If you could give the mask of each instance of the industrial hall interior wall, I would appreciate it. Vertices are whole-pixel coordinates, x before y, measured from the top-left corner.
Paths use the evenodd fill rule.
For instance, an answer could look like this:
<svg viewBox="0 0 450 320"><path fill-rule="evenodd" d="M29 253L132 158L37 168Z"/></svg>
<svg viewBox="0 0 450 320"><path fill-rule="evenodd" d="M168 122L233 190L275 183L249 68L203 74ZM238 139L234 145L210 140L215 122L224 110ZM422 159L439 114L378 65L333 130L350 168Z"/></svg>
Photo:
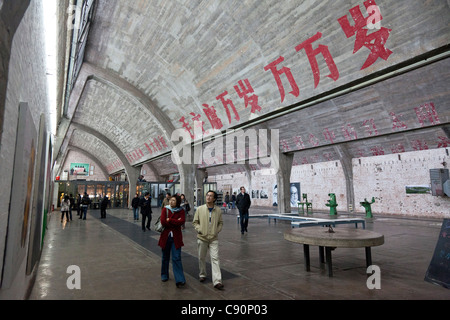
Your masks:
<svg viewBox="0 0 450 320"><path fill-rule="evenodd" d="M102 66L93 65L106 42L121 42L109 38L87 47L87 55L72 93L81 102L78 110L69 102L73 118L66 118L50 107L44 41L43 8L40 1L0 1L0 142L0 299L25 299L31 287L45 236L45 219L57 201L55 177L70 171L70 163L88 163L95 169L86 179L105 181L115 174L126 172L131 194L139 173L148 181L163 181L174 175L181 175L181 190L192 202L193 192L184 187L203 181L216 182L218 191L238 192L239 186L245 186L250 193L254 207L275 207L296 211L295 205L289 205L289 185L298 186L298 199L305 193L316 210L328 210L326 204L332 192L336 195L339 210L365 215L360 202L374 198L373 213L409 218L450 218L450 199L441 189L435 194L430 176L430 169L438 169L448 174L450 143L450 111L449 6L447 1L431 1L426 4L379 1L383 16L381 32L390 32L382 44L373 42L357 47L352 27L341 27L336 19L349 13L352 6L363 6L364 1L354 1L337 15L338 1L326 12L328 19L334 11L335 32L330 31L329 21L315 11L306 21L314 21L314 31L309 27L307 37L311 42L296 48L303 40L292 40L300 27L288 28L298 19L287 9L277 21L279 29L258 36L262 59L250 49L253 44L242 45L246 37L235 32L234 45L241 49L229 55L222 49L225 67L213 71L204 69L196 72L208 74L198 91L220 110L225 130L231 120L220 100L215 97L225 90L220 81L213 81L227 66L230 70L223 77L233 79L225 83L231 92L240 79L249 78L263 106L262 122L251 122L258 118L256 106L239 107L241 118L249 121L246 129L279 129L280 162L274 167L257 164L200 164L194 168L174 165L171 160L170 145L153 160L151 149L140 140L125 139L112 145L92 129L99 120L83 118L83 114L94 115L96 103L107 105L108 88L121 87L124 80L130 81L122 90L135 94L135 100L116 96L137 108L153 99L162 104L166 123L173 129L183 128L180 120L193 109L179 107L150 91L137 90L119 62L116 73L113 58ZM94 1L97 9L93 24L96 36L106 29L104 18L113 19L110 14L120 14L120 9L109 13L106 1ZM69 0L58 5L59 39L66 39L70 34L66 23ZM104 116L138 127L120 105L114 105ZM304 74L297 93L280 59L282 55L295 76ZM386 52L361 68L376 43ZM101 124L95 129L113 142L115 127ZM64 104L65 75L57 80L57 101ZM64 134L52 134L51 119L55 112L64 130ZM347 31L346 53L340 53L335 37L344 35ZM68 57L58 60L57 70L66 70ZM255 1L243 1L257 12L264 12ZM324 38L331 41L320 52L314 51ZM65 55L69 45L62 40L57 49ZM144 136L147 132L135 131L128 134L135 137ZM240 61L241 53L245 63L236 69L234 63ZM320 63L314 73L310 70L315 61ZM192 39L199 37L191 25ZM338 76L333 66L343 66ZM306 62L295 64L301 54ZM94 94L107 93L97 101ZM155 130L152 137L166 134ZM134 114L139 124L146 121ZM281 83L275 81L277 70ZM203 112L200 106L193 113ZM333 35L327 39L327 30ZM202 120L209 126L208 118Z"/></svg>

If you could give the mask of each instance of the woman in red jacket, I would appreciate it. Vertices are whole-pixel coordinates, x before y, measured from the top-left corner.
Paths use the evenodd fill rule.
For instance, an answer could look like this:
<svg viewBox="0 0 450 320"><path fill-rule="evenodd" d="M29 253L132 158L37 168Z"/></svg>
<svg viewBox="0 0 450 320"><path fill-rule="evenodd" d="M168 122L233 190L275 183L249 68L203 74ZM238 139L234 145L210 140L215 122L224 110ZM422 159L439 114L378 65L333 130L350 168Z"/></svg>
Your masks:
<svg viewBox="0 0 450 320"><path fill-rule="evenodd" d="M180 207L181 201L181 196L175 195L169 199L169 205L162 208L160 221L165 228L161 234L158 244L162 249L162 256L161 279L164 282L168 280L169 276L169 264L170 254L172 251L172 258L173 272L175 279L177 288L183 287L186 282L181 259L181 247L184 245L182 235L181 227L185 222L185 211Z"/></svg>

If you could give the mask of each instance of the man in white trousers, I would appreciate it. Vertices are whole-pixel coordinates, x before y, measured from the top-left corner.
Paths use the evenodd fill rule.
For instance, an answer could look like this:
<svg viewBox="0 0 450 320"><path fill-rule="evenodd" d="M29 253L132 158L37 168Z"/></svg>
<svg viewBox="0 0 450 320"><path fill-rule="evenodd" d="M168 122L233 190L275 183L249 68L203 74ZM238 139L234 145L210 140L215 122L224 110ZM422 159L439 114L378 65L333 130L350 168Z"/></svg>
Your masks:
<svg viewBox="0 0 450 320"><path fill-rule="evenodd" d="M212 269L212 279L214 287L219 290L223 290L224 288L222 281L219 259L219 249L218 234L222 229L223 225L222 212L220 207L216 206L215 202L217 198L217 192L209 190L206 195L206 204L203 205L197 208L194 216L193 225L197 233L197 240L199 263L199 276L200 282L204 282L206 278L206 264L205 260L208 249L210 254Z"/></svg>

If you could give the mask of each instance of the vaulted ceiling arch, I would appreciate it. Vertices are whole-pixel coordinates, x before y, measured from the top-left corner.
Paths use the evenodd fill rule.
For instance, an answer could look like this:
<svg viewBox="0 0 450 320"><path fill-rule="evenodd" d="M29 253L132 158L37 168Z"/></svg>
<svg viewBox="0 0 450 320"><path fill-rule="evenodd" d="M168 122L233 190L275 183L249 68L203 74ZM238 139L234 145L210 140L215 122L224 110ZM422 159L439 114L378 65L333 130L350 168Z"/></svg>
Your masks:
<svg viewBox="0 0 450 320"><path fill-rule="evenodd" d="M69 105L69 112L73 110L75 113L75 109L79 102L88 81L93 80L100 82L107 85L116 90L117 90L126 95L146 108L153 116L152 120L165 135L167 139L170 139L171 132L175 129L169 118L167 116L162 110L157 107L153 101L136 87L126 80L122 78L115 72L111 70L107 70L94 65L88 62L84 62L77 80L76 88L74 90L76 95ZM78 87L82 87L82 91L75 91Z"/></svg>
<svg viewBox="0 0 450 320"><path fill-rule="evenodd" d="M393 52L389 56L374 58L369 67L365 63L371 51L367 46L354 53L355 36L349 37L339 21L343 19L353 23L352 7L343 0L316 5L311 2L295 3L250 1L238 2L170 1L158 2L144 1L133 3L122 0L98 0L86 46L84 62L71 96L67 117L61 127L68 126L87 87L106 88L97 98L106 100L113 91L134 100L128 107L134 109L145 105L167 146L165 150L155 150L147 139L148 132L136 126L135 130L128 130L128 136L140 136L141 143L134 142L130 155L113 135L97 128L120 148L132 167L164 158L165 171L173 172L174 163L166 160L171 148L170 133L181 127L182 117L187 121L183 125L192 125L193 118L200 118L209 131L213 114L203 105L214 106L222 125L218 130L253 127L263 120L267 129L280 129L280 152L294 155L293 165L335 160L340 158L335 146L345 144L350 158L449 146L447 95L445 84L450 74L448 55L448 27L445 23L449 10L445 1L437 1L431 5L418 2L406 3L388 0L379 5L383 14L382 27L393 29L380 49ZM235 87L243 80L249 80L262 111L252 112L254 106L247 105ZM428 18L417 22L406 18L416 12L424 12ZM86 109L99 107L97 99L91 97ZM123 119L121 113L111 106L110 112ZM340 72L331 77L330 64ZM365 17L366 11L362 2L357 5ZM308 53L309 44L317 51ZM95 129L94 124L82 123ZM425 36L421 30L431 31Z"/></svg>
<svg viewBox="0 0 450 320"><path fill-rule="evenodd" d="M110 140L105 136L97 130L82 124L74 122L72 122L71 126L75 129L83 131L89 134L94 136L103 142L112 150L122 163L124 167L125 171L129 176L133 174L136 170L130 165L127 159L120 149Z"/></svg>
<svg viewBox="0 0 450 320"><path fill-rule="evenodd" d="M100 165L106 176L108 176L115 171L122 170L124 166L111 148L104 142L94 135L71 126L68 130L68 133L57 160L58 165L55 169L55 176L62 174L63 166L67 160L68 155L71 150L79 152L84 152L86 156L96 161Z"/></svg>
<svg viewBox="0 0 450 320"><path fill-rule="evenodd" d="M73 147L84 150L89 153L95 156L104 166L109 174L119 171L124 169L124 165L120 159L114 151L110 148L106 142L101 140L99 137L81 129L74 126L71 126L69 130L69 134L67 146L65 146L65 154L71 148Z"/></svg>
<svg viewBox="0 0 450 320"><path fill-rule="evenodd" d="M76 147L72 145L71 145L68 147L67 154L72 150L78 153L80 153L93 160L97 165L99 170L107 177L109 176L109 173L105 166L104 166L102 161L96 156L88 151L84 149Z"/></svg>
<svg viewBox="0 0 450 320"><path fill-rule="evenodd" d="M120 94L125 96L136 104L136 106L140 106L145 109L150 121L160 130L162 137L156 134L150 142L144 143L139 151L148 151L153 154L159 152L160 140L166 147L162 154L168 154L172 148L171 134L174 129L173 125L167 115L157 108L150 98L148 97L113 71L103 69L86 62L84 62L75 85L72 92L67 113L67 117L62 121L56 142L57 147L56 150L60 150L64 140L60 137L64 136L67 140L67 133L69 126L77 117L77 111L82 100L90 83L94 82L99 83ZM141 164L144 160L139 159L139 152L137 158L134 155L126 156L121 161L135 166ZM86 128L90 128L94 130L92 125L77 123L78 129L82 124ZM107 139L105 135L101 135L115 146L118 144L112 139ZM139 135L139 132L130 132L130 134ZM153 142L158 143L158 150L153 144ZM125 154L122 149L119 154ZM147 156L147 161L151 156Z"/></svg>

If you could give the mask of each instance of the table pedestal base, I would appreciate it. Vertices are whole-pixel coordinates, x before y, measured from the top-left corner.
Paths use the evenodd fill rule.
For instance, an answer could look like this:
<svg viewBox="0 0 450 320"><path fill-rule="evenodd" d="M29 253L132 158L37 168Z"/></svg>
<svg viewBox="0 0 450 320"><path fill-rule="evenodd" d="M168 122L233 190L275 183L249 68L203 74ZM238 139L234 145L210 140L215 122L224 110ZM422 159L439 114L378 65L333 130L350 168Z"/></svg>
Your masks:
<svg viewBox="0 0 450 320"><path fill-rule="evenodd" d="M335 247L329 247L319 246L319 260L321 264L325 264L328 272L328 276L331 277L333 276L332 265L332 256L331 251L335 249ZM308 244L303 244L304 255L305 263L305 271L310 272L310 252ZM365 247L366 267L368 267L372 264L371 253L371 247Z"/></svg>

